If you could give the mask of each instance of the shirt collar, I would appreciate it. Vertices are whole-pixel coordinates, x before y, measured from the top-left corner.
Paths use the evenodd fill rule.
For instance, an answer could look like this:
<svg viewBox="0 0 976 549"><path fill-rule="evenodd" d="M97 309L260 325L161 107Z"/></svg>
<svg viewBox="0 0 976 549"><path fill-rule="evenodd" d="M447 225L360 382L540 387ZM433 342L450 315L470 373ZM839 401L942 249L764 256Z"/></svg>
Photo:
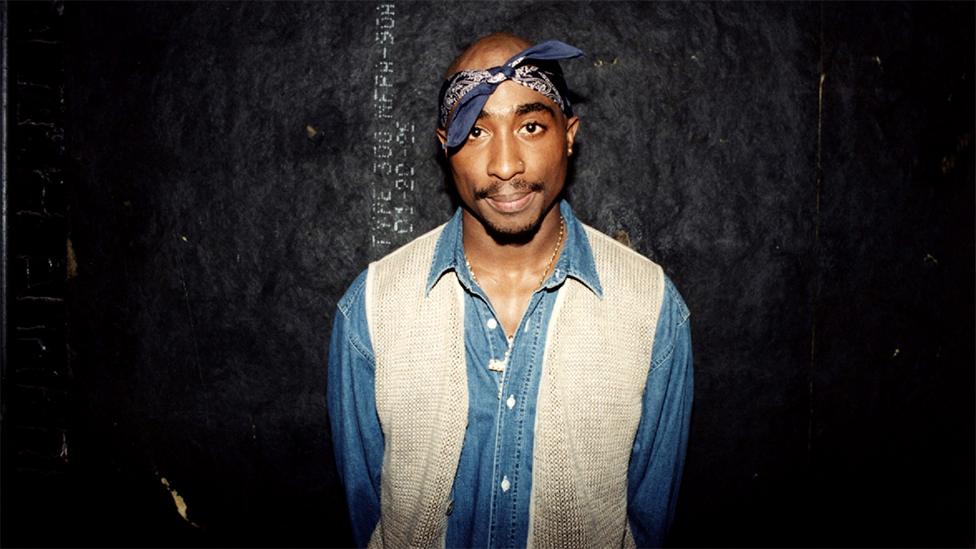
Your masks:
<svg viewBox="0 0 976 549"><path fill-rule="evenodd" d="M583 225L575 216L568 202L561 200L559 205L565 224L565 244L554 269L544 286L547 289L558 288L568 276L580 282L602 299L603 293L588 238ZM434 254L426 285L426 292L429 293L447 271L454 271L459 282L470 291L473 285L466 263L463 249L462 226L462 209L459 207L441 233L435 246Z"/></svg>

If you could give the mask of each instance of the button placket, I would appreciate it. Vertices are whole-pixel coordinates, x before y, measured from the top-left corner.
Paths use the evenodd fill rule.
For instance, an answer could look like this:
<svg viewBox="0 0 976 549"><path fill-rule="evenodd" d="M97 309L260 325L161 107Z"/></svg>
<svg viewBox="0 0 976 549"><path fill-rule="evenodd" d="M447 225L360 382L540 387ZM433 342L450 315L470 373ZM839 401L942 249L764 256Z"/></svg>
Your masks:
<svg viewBox="0 0 976 549"><path fill-rule="evenodd" d="M528 505L519 480L528 466L522 462L530 452L526 448L526 420L524 415L532 377L539 367L536 363L545 314L551 307L551 301L554 297L550 293L537 292L527 308L527 313L517 330L509 352L508 365L500 378L498 393L498 408L496 414L493 477L496 489L492 491L491 506L490 544L501 543L506 539L511 543L515 532L517 519ZM503 330L485 331L493 342L506 335Z"/></svg>
<svg viewBox="0 0 976 549"><path fill-rule="evenodd" d="M500 358L496 358L496 330L498 326L497 320L494 317L490 305L483 301L484 310L479 308L479 316L482 320L484 325L487 330L485 337L488 343L489 358L486 366L488 370L499 373L503 373L507 362L507 352L505 357Z"/></svg>

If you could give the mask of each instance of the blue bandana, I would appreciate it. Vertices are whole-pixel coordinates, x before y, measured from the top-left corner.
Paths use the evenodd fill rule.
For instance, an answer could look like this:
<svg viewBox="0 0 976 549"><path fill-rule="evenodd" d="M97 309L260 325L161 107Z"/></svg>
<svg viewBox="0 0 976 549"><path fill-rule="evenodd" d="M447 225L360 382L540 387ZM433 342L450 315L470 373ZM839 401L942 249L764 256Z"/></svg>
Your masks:
<svg viewBox="0 0 976 549"><path fill-rule="evenodd" d="M447 80L442 88L440 108L440 126L447 129L447 138L443 148L450 150L456 148L464 143L489 97L503 81L510 80L538 92L553 101L566 114L571 116L571 108L561 75L543 69L535 65L522 63L528 60L550 61L582 57L583 51L556 40L550 40L533 46L515 55L501 66L480 70L460 71ZM450 113L454 110L453 119Z"/></svg>

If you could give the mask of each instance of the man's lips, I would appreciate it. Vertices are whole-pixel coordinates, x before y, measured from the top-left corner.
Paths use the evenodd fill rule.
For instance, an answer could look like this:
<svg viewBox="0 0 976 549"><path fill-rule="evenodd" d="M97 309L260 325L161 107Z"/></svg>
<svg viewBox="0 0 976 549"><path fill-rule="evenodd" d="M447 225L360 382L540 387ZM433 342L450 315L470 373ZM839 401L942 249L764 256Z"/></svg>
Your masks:
<svg viewBox="0 0 976 549"><path fill-rule="evenodd" d="M495 195L484 198L493 209L505 213L514 213L520 211L528 205L535 193L530 192L524 193L516 193L501 195Z"/></svg>

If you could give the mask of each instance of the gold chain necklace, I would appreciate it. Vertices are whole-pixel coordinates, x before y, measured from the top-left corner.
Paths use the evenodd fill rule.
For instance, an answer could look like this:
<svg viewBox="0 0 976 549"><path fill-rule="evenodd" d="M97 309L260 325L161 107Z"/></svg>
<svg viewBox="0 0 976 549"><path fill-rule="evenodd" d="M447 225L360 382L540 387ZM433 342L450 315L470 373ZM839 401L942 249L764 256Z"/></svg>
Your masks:
<svg viewBox="0 0 976 549"><path fill-rule="evenodd" d="M554 259L560 248L563 238L565 226L564 220L562 216L560 216L560 229L555 247L547 262L537 287L541 287L545 281L548 272L554 260ZM478 284L478 280L468 259L465 252L465 262L474 282Z"/></svg>

